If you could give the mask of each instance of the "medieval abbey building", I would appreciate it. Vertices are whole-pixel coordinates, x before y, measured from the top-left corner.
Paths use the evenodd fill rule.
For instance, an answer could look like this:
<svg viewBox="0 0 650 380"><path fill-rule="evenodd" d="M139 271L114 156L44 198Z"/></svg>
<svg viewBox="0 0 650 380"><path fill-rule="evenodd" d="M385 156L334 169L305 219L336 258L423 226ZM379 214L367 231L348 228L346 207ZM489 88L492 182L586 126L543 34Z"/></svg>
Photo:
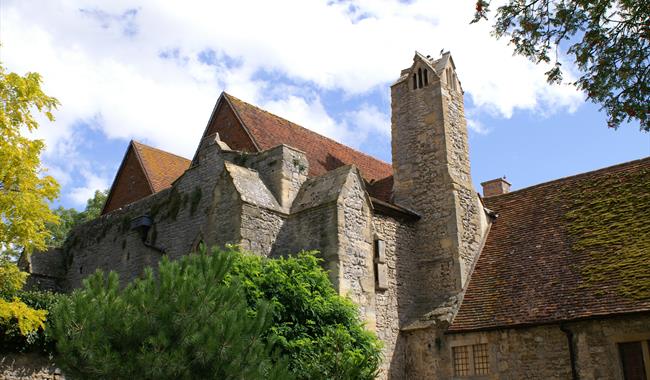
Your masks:
<svg viewBox="0 0 650 380"><path fill-rule="evenodd" d="M650 158L635 161L514 191L503 178L483 183L482 197L472 185L462 86L450 53L435 59L417 53L392 86L392 164L385 163L223 93L219 98L191 161L134 141L129 145L100 218L75 229L62 249L34 255L26 265L39 286L72 290L97 269L117 271L123 281L135 278L165 255L174 259L193 251L199 244L214 245L236 244L259 255L276 256L312 249L319 250L336 289L357 303L369 329L374 330L385 344L381 379L647 379L650 374Z"/></svg>

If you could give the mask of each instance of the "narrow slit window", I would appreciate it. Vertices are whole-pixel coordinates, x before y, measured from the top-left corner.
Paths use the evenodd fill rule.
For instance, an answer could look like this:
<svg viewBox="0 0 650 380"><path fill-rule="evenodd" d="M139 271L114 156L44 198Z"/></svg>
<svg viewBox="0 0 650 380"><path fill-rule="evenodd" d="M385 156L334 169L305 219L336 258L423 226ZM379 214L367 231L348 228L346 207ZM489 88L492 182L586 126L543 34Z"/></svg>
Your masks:
<svg viewBox="0 0 650 380"><path fill-rule="evenodd" d="M386 246L384 241L380 239L375 239L374 244L374 264L375 284L377 290L386 290L388 287L388 272L386 260Z"/></svg>
<svg viewBox="0 0 650 380"><path fill-rule="evenodd" d="M418 88L422 88L423 87L422 74L422 70L420 67L418 70Z"/></svg>
<svg viewBox="0 0 650 380"><path fill-rule="evenodd" d="M413 88L414 90L417 89L417 76L414 72L413 77Z"/></svg>
<svg viewBox="0 0 650 380"><path fill-rule="evenodd" d="M428 70L426 69L424 69L424 86L428 86Z"/></svg>

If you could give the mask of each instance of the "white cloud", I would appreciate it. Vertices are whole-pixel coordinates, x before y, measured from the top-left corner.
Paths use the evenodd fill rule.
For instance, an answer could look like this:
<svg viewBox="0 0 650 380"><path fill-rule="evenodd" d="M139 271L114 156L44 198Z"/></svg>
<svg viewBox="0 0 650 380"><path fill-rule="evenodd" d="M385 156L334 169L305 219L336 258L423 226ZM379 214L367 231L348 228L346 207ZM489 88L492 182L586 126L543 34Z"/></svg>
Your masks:
<svg viewBox="0 0 650 380"><path fill-rule="evenodd" d="M69 194L69 198L74 202L76 206L85 206L88 199L93 197L96 190L101 190L106 189L110 186L106 179L95 174L87 170L82 170L81 175L84 179L84 185L72 188Z"/></svg>
<svg viewBox="0 0 650 380"><path fill-rule="evenodd" d="M323 89L339 90L346 96L353 96L388 86L410 62L414 49L434 56L442 47L452 51L464 89L478 110L508 118L517 109L546 113L561 109L575 110L583 98L569 86L547 86L543 73L547 69L511 55L511 48L491 37L488 24L469 25L474 6L474 0L455 1L425 0L409 2L363 0L359 1L319 2L297 0L212 2L199 1L161 2L152 0L103 2L84 0L39 2L4 1L0 13L3 45L0 57L11 71L37 71L43 74L47 92L59 98L62 104L55 127L42 128L38 133L48 142L48 154L61 157L73 150L74 123L79 120L96 120L95 124L108 138L141 139L176 153L190 157L219 93L223 89L324 134L357 145L372 131L389 136L388 110L378 110L373 104L342 112L345 119L337 121L324 106L317 92ZM260 71L289 78L294 84L279 83L259 75ZM214 51L215 65L209 65L199 59L199 52ZM484 130L476 121L469 126Z"/></svg>
<svg viewBox="0 0 650 380"><path fill-rule="evenodd" d="M467 121L467 127L472 131L478 133L476 134L484 135L489 133L490 129L486 127L478 120L470 118L468 118Z"/></svg>
<svg viewBox="0 0 650 380"><path fill-rule="evenodd" d="M364 104L358 109L348 113L349 120L355 129L360 128L366 129L368 133L377 133L384 137L390 137L391 131L390 116L387 114L379 110L375 105Z"/></svg>

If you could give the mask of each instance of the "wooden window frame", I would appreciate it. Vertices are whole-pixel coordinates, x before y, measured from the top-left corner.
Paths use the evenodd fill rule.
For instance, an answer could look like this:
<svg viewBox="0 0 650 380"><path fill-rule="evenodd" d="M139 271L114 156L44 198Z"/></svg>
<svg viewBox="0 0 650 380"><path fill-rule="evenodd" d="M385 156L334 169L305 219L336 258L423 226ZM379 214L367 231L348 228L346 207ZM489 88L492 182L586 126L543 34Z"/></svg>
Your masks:
<svg viewBox="0 0 650 380"><path fill-rule="evenodd" d="M489 342L483 339L477 340L466 340L465 339L455 342L450 345L450 351L452 375L452 379L487 379L493 372L494 365L490 351L490 346ZM454 357L454 349L459 347L466 347L468 355L468 367L469 373L466 375L456 375L456 367ZM478 345L486 345L487 363L487 374L476 374L476 364L474 355L476 350L474 346Z"/></svg>
<svg viewBox="0 0 650 380"><path fill-rule="evenodd" d="M623 359L620 352L619 344L624 343L628 343L641 342L644 366L645 368L645 374L647 379L650 379L650 332L644 333L630 334L620 335L616 336L613 340L616 350L618 357L618 361L619 365L618 368L621 374L619 374L622 379L624 378L623 363Z"/></svg>

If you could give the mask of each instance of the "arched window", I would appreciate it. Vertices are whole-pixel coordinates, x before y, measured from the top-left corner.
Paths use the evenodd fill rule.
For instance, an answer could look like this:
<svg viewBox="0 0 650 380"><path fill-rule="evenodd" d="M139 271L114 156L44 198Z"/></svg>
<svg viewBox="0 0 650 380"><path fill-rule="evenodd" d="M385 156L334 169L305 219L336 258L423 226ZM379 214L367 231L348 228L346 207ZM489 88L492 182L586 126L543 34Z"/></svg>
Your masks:
<svg viewBox="0 0 650 380"><path fill-rule="evenodd" d="M424 69L424 86L428 86L428 70L426 69Z"/></svg>
<svg viewBox="0 0 650 380"><path fill-rule="evenodd" d="M422 88L423 87L422 74L422 70L420 67L418 70L418 88Z"/></svg>
<svg viewBox="0 0 650 380"><path fill-rule="evenodd" d="M417 77L415 73L413 75L413 88L414 90L417 89Z"/></svg>

